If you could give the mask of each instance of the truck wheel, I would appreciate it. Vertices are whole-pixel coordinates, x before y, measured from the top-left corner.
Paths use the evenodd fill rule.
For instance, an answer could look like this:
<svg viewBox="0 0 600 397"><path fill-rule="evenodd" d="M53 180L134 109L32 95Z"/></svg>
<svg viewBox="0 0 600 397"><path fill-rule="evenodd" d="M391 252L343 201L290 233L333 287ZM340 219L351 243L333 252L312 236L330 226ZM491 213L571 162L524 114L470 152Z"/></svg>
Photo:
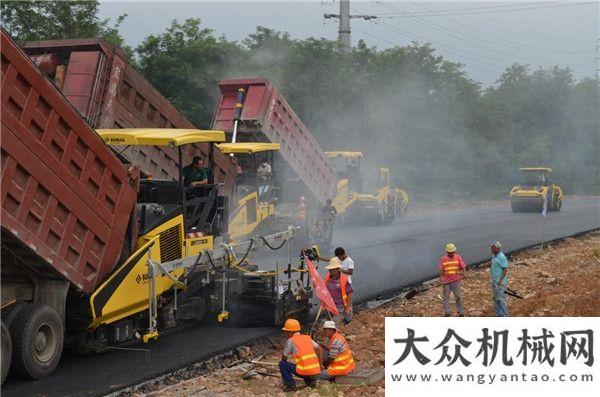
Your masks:
<svg viewBox="0 0 600 397"><path fill-rule="evenodd" d="M29 304L29 302L19 301L14 303L6 308L2 310L2 321L5 325L8 330L9 330L13 321L16 316L23 308Z"/></svg>
<svg viewBox="0 0 600 397"><path fill-rule="evenodd" d="M63 324L59 315L53 308L47 305L32 303L23 308L16 316L10 328L10 332L13 342L13 355L12 372L18 376L28 378L39 379L50 375L55 369L60 359L62 353L64 333Z"/></svg>
<svg viewBox="0 0 600 397"><path fill-rule="evenodd" d="M0 383L3 383L7 376L10 367L12 354L12 343L10 335L8 329L5 325L4 321L1 321L1 336L0 365L1 379Z"/></svg>

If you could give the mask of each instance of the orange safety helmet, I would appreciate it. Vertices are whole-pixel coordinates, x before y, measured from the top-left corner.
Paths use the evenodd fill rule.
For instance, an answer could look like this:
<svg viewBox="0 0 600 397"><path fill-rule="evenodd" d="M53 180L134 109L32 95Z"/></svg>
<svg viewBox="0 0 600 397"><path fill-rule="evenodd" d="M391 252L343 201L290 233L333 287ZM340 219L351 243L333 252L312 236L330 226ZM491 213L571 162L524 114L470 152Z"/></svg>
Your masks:
<svg viewBox="0 0 600 397"><path fill-rule="evenodd" d="M293 332L297 332L301 331L301 327L299 321L295 319L287 319L282 330L287 331Z"/></svg>

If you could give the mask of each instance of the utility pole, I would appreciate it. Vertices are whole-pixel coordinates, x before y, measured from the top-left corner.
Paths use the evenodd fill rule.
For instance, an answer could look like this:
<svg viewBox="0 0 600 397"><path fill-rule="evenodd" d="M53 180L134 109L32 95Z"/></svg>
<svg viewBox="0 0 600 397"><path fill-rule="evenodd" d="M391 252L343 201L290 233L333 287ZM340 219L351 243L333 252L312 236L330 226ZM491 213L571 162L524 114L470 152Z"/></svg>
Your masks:
<svg viewBox="0 0 600 397"><path fill-rule="evenodd" d="M343 46L348 49L351 48L351 41L350 18L350 0L340 0L339 28L339 34L338 39Z"/></svg>
<svg viewBox="0 0 600 397"><path fill-rule="evenodd" d="M377 16L371 15L350 15L350 0L340 0L340 14L324 14L324 18L327 19L338 18L339 20L338 40L346 50L351 48L351 36L350 19L361 19L368 20L377 18Z"/></svg>

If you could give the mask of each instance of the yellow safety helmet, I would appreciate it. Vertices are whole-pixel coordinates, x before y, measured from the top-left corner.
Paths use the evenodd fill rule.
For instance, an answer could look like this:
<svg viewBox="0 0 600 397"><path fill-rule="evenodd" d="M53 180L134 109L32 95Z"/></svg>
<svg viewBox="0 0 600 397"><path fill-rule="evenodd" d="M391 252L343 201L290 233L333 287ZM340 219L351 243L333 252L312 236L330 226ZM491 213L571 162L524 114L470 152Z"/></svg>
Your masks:
<svg viewBox="0 0 600 397"><path fill-rule="evenodd" d="M301 328L299 321L295 319L287 319L282 330L287 331L294 332L298 332L302 329Z"/></svg>
<svg viewBox="0 0 600 397"><path fill-rule="evenodd" d="M452 243L448 243L445 247L445 251L451 253L456 251L456 246Z"/></svg>

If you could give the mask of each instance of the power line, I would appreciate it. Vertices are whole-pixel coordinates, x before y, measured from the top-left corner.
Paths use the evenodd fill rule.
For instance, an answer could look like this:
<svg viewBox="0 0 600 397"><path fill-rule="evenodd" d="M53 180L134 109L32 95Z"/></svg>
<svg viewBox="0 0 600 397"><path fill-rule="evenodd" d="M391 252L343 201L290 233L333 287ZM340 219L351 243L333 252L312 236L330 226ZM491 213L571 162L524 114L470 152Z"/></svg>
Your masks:
<svg viewBox="0 0 600 397"><path fill-rule="evenodd" d="M389 44L393 46L398 46L399 44L372 34L365 31L359 30L361 29L354 28L354 30L371 37L378 40ZM495 71L464 64L464 66L469 68L472 69L481 71L494 74L498 74L500 69L499 69ZM450 51L445 51L447 52L454 55L459 55ZM462 64L459 62L454 62L460 64Z"/></svg>
<svg viewBox="0 0 600 397"><path fill-rule="evenodd" d="M550 52L570 54L590 54L590 51L576 51L554 50L536 47L529 45L513 42L515 44L507 44L511 41L504 38L482 30L477 29L440 14L441 18L455 24L483 35L495 38L505 47L521 50L525 49L529 51L541 52L545 53ZM413 0L407 0L411 3L427 11L434 11ZM475 38L476 40L485 41L478 37L467 35L461 32L456 32L467 37Z"/></svg>
<svg viewBox="0 0 600 397"><path fill-rule="evenodd" d="M376 24L396 33L406 37L412 40L416 40L420 39L424 41L429 43L436 44L439 48L444 50L444 51L469 60L488 66L495 68L504 69L496 65L486 62L479 59L469 57L464 55L464 53L469 54L502 62L504 62L503 60L498 58L483 55L476 53L470 52L459 48L453 47L443 43L431 40L419 35L417 35L394 26L389 25L379 20ZM457 53L452 51L459 51Z"/></svg>
<svg viewBox="0 0 600 397"><path fill-rule="evenodd" d="M457 12L491 10L497 9L508 10L513 10L517 11L522 8L539 7L552 7L557 4L564 5L564 1L545 2L541 2L531 2L527 3L515 2L510 3L506 2L488 4L488 5L466 5L461 7L454 4L450 7L433 10L413 12L416 14L428 15L431 13L441 13L448 12L452 13ZM389 13L387 15L395 15ZM473 4L477 3L469 3Z"/></svg>
<svg viewBox="0 0 600 397"><path fill-rule="evenodd" d="M462 38L447 32L454 32L466 36L462 33L442 26L434 23L423 21L417 18L408 16L410 19L417 23L462 41L470 43L478 47L491 51L527 61L537 63L544 66L552 66L557 63L518 55L514 54L491 47L485 46L473 41ZM375 2L389 9L404 12L382 1ZM571 66L583 66L589 64L574 64Z"/></svg>
<svg viewBox="0 0 600 397"><path fill-rule="evenodd" d="M564 7L587 6L597 4L597 2L584 2L580 3L574 3L550 5L521 8L499 9L481 9L479 10L473 9L474 12L468 11L454 10L440 11L432 13L430 12L421 12L411 13L410 16L420 17L427 16L452 15L471 15L475 14L477 15L489 13L510 12L555 8ZM379 18L401 18L408 17L405 15L398 15L398 13L389 13L387 14L380 14L376 16Z"/></svg>
<svg viewBox="0 0 600 397"><path fill-rule="evenodd" d="M500 20L491 16L487 15L485 19L485 28L488 29L492 26L497 28L501 30L516 31L524 33L548 40L566 42L572 44L574 40L578 40L578 38L574 36L558 36L550 34L547 32L543 33L528 29L508 23L506 20ZM490 21L495 21L498 23L493 23ZM471 18L471 24L473 21Z"/></svg>
<svg viewBox="0 0 600 397"><path fill-rule="evenodd" d="M517 31L539 37L547 40L567 42L570 44L579 38L572 36L561 36L553 35L547 32L543 32L543 33L528 29L508 23L506 20L500 20L489 15L486 15L485 26L485 30L492 26L502 30L508 29L510 31ZM447 9L442 10L435 10L436 14L427 15L422 13L422 17L439 17L444 16L439 12L447 11ZM388 19L387 17L380 15L377 16L381 19ZM406 15L401 15L400 18L406 18ZM497 23L492 23L489 21L496 21ZM459 11L464 9L466 8L459 8ZM520 6L524 4L516 4ZM590 4L589 2L584 4ZM409 13L407 14L414 15Z"/></svg>

